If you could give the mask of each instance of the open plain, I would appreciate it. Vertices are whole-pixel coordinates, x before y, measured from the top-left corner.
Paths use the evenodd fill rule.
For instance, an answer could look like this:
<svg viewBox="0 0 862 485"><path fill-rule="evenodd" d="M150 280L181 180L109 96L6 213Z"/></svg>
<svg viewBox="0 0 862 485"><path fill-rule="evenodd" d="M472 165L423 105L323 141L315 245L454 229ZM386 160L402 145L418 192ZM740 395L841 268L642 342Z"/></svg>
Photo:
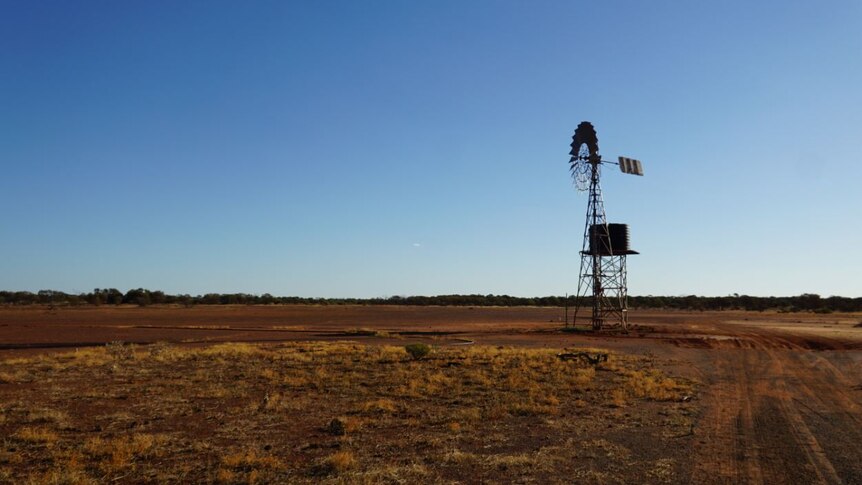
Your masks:
<svg viewBox="0 0 862 485"><path fill-rule="evenodd" d="M358 306L296 306L96 307L0 307L0 481L13 483L196 482L472 483L477 482L648 483L862 483L862 316L854 314L632 311L630 332L562 331L562 308ZM558 353L608 355L606 362L559 359ZM412 358L404 345L423 342L433 349L426 357Z"/></svg>

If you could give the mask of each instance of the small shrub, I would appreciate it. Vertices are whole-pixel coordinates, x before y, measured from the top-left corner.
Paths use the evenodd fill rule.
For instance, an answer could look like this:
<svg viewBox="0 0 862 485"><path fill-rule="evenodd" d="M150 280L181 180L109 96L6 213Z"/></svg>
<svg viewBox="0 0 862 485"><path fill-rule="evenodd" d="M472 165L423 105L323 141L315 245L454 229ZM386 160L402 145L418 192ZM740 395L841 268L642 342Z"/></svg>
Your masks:
<svg viewBox="0 0 862 485"><path fill-rule="evenodd" d="M404 346L405 349L412 359L417 360L421 359L429 354L432 348L426 344L420 343L415 343Z"/></svg>
<svg viewBox="0 0 862 485"><path fill-rule="evenodd" d="M346 434L346 420L340 418L332 419L327 428L327 431L331 434L335 436L342 436Z"/></svg>

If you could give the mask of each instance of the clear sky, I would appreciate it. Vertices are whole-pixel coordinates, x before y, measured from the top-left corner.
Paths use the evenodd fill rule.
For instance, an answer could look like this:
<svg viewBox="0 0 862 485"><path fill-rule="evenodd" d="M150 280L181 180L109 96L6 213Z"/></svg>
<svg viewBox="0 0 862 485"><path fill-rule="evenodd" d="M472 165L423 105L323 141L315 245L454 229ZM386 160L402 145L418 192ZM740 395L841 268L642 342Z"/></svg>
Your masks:
<svg viewBox="0 0 862 485"><path fill-rule="evenodd" d="M574 189L567 168L570 135L581 120L594 122L605 159L624 155L643 159L646 177L625 176L610 166L602 177L608 220L630 224L633 248L643 253L629 259L629 294L862 295L862 1L756 1L303 1L154 1L0 1L0 289L86 291L101 287L161 289L171 293L239 292L328 297L473 293L530 296L575 292L587 197Z"/></svg>

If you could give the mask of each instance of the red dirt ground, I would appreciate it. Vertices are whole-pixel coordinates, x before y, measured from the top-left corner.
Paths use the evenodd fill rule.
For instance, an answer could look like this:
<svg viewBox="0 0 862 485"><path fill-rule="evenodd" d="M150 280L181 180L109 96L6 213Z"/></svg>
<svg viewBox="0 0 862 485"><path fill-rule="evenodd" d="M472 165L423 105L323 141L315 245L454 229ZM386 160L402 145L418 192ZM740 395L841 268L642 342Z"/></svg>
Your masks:
<svg viewBox="0 0 862 485"><path fill-rule="evenodd" d="M633 331L626 333L561 332L562 308L401 307L359 306L203 306L196 307L0 308L0 358L122 341L143 344L159 341L194 344L229 341L355 340L393 343L380 332L399 334L403 342L424 341L440 345L485 344L561 348L571 346L603 347L629 353L656 356L670 372L697 380L702 384L698 396L701 413L692 429L691 483L862 483L862 331L859 314L789 314L742 312L682 312L632 311Z"/></svg>

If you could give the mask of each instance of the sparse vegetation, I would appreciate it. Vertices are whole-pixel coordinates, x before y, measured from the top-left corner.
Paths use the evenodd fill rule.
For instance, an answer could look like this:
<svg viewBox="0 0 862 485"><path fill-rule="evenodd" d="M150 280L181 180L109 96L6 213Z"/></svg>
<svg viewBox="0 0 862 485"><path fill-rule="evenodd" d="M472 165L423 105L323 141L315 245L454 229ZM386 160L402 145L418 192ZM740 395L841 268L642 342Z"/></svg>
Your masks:
<svg viewBox="0 0 862 485"><path fill-rule="evenodd" d="M405 349L412 359L419 360L428 355L431 351L431 347L426 344L420 343L413 343L405 346Z"/></svg>
<svg viewBox="0 0 862 485"><path fill-rule="evenodd" d="M8 437L0 457L0 477L9 482L105 483L132 477L145 481L205 481L226 483L309 482L434 482L488 480L517 481L519 477L574 476L578 467L622 467L655 477L658 469L671 478L675 463L640 461L607 444L617 455L583 452L583 445L610 422L633 433L644 432L643 423L663 421L681 434L691 425L691 404L678 402L691 386L654 370L651 359L608 353L608 361L593 364L558 359L559 350L478 346L438 348L407 346L369 346L348 342L315 342L262 345L225 343L201 348L170 345L132 346L117 342L98 348L0 361L0 433ZM601 349L574 349L594 353ZM28 387L20 387L25 374Z"/></svg>

